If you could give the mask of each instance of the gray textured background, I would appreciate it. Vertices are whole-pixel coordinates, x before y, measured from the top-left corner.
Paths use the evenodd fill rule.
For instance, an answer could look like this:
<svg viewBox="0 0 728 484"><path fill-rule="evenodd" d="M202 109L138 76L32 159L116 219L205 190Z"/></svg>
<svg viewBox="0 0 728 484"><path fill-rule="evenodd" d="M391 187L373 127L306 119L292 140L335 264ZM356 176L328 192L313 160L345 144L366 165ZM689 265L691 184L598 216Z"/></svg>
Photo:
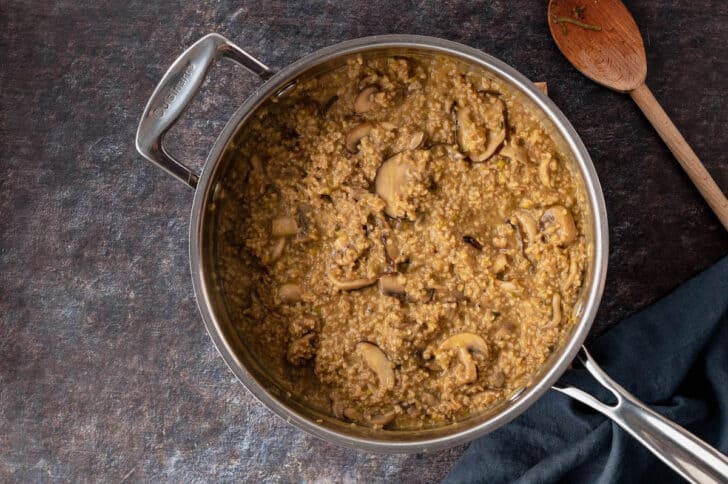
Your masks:
<svg viewBox="0 0 728 484"><path fill-rule="evenodd" d="M611 254L607 287L595 330L599 332L652 301L728 252L728 238L650 127L628 99L595 86L572 70L550 41L545 20L545 2L529 0L414 2L363 2L103 1L88 0L52 2L0 0L0 480L198 480L214 478L258 481L353 480L434 481L443 476L463 449L413 456L381 456L337 448L295 430L262 407L234 379L205 334L193 297L187 258L187 225L193 192L136 155L133 142L137 121L152 89L175 56L205 33L219 31L272 66L282 66L313 50L346 39L378 33L416 33L442 37L475 46L510 63L533 80L547 80L550 94L577 128L591 152L605 192L610 222ZM650 85L722 187L728 191L728 112L725 92L728 75L728 1L627 1L643 31L648 52ZM193 108L169 138L170 150L199 165L227 118L259 81L229 62L217 66Z"/></svg>

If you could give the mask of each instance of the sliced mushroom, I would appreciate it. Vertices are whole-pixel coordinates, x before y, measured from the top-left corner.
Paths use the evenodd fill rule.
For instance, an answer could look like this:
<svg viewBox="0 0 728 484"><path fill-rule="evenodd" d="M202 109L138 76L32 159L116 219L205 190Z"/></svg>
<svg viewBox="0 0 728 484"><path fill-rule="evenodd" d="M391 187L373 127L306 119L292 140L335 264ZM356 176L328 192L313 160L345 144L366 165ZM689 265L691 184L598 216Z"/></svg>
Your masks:
<svg viewBox="0 0 728 484"><path fill-rule="evenodd" d="M570 256L569 272L563 284L563 288L564 290L568 289L574 285L578 285L579 280L580 276L580 272L576 255L572 253Z"/></svg>
<svg viewBox="0 0 728 484"><path fill-rule="evenodd" d="M371 132L373 128L371 124L364 122L356 125L350 129L345 138L345 146L347 150L351 153L358 153L358 146L360 141Z"/></svg>
<svg viewBox="0 0 728 484"><path fill-rule="evenodd" d="M386 202L385 212L389 215L394 217L401 215L394 210L394 204L400 191L406 185L408 180L409 164L406 159L401 153L388 159L379 167L375 181L375 187L376 193Z"/></svg>
<svg viewBox="0 0 728 484"><path fill-rule="evenodd" d="M355 290L370 286L374 284L378 281L378 277L366 278L361 278L352 280L344 281L339 280L330 275L329 276L330 280L335 289L342 291Z"/></svg>
<svg viewBox="0 0 728 484"><path fill-rule="evenodd" d="M275 244L271 250L270 254L267 261L268 264L275 262L282 255L285 248L286 242L286 238L277 238Z"/></svg>
<svg viewBox="0 0 728 484"><path fill-rule="evenodd" d="M457 140L461 150L474 162L483 162L492 156L501 146L506 138L507 132L504 118L505 108L503 101L493 96L488 96L489 102L492 103L488 111L495 114L495 119L485 120L475 119L473 112L469 107L457 106L455 112Z"/></svg>
<svg viewBox="0 0 728 484"><path fill-rule="evenodd" d="M427 192L426 188L421 184L421 180L424 176L423 172L430 154L427 150L415 150L413 151L404 151L393 156L384 161L379 168L374 184L374 188L377 194L385 203L384 212L392 218L413 218L415 208L412 204L414 199Z"/></svg>
<svg viewBox="0 0 728 484"><path fill-rule="evenodd" d="M354 408L352 407L348 407L343 410L343 415L348 419L354 421L360 421L362 420L362 416L360 412Z"/></svg>
<svg viewBox="0 0 728 484"><path fill-rule="evenodd" d="M547 327L554 327L558 326L561 322L562 317L561 302L561 296L559 293L555 293L552 297L552 316L551 321Z"/></svg>
<svg viewBox="0 0 728 484"><path fill-rule="evenodd" d="M457 355L462 367L462 371L458 376L461 383L471 383L477 379L477 368L470 352L478 352L487 357L489 353L487 344L483 338L473 333L463 332L450 337L442 343L438 349L437 355L439 356L452 350L457 350Z"/></svg>
<svg viewBox="0 0 728 484"><path fill-rule="evenodd" d="M512 221L508 223L510 223L514 230L516 235L517 244L518 252L526 259L525 246L522 231L519 224Z"/></svg>
<svg viewBox="0 0 728 484"><path fill-rule="evenodd" d="M423 142L425 137L425 132L421 131L416 132L410 137L408 145L408 149L413 150L417 149L421 146Z"/></svg>
<svg viewBox="0 0 728 484"><path fill-rule="evenodd" d="M298 230L298 226L295 218L291 217L280 217L272 220L271 231L271 235L274 237L286 237L296 235Z"/></svg>
<svg viewBox="0 0 728 484"><path fill-rule="evenodd" d="M331 410L335 417L341 419L345 418L344 411L344 402L332 396Z"/></svg>
<svg viewBox="0 0 728 484"><path fill-rule="evenodd" d="M386 391L392 389L395 383L395 377L392 363L389 360L384 352L377 346L368 342L361 342L356 345L356 352L364 361L369 368L377 375L381 390Z"/></svg>
<svg viewBox="0 0 728 484"><path fill-rule="evenodd" d="M384 275L379 278L379 289L382 295L397 297L401 298L406 297L406 291L404 287L398 280L398 275Z"/></svg>
<svg viewBox="0 0 728 484"><path fill-rule="evenodd" d="M294 303L300 301L302 298L302 289L299 284L295 284L289 283L281 286L279 290L279 295L281 302L286 303Z"/></svg>
<svg viewBox="0 0 728 484"><path fill-rule="evenodd" d="M549 242L558 245L567 245L571 243L576 239L577 233L573 218L568 209L560 205L555 205L545 211L541 218L542 230L547 237Z"/></svg>
<svg viewBox="0 0 728 484"><path fill-rule="evenodd" d="M468 351L475 351L487 356L489 352L487 343L482 337L476 334L467 332L463 332L454 335L445 340L439 347L439 351L447 351L454 348L465 349Z"/></svg>
<svg viewBox="0 0 728 484"><path fill-rule="evenodd" d="M514 144L512 139L509 143L505 144L499 152L499 155L515 160L519 162L524 163L529 160L528 151L524 147Z"/></svg>
<svg viewBox="0 0 728 484"><path fill-rule="evenodd" d="M525 233L528 240L529 246L533 245L537 240L539 232L537 223L534 219L528 212L521 210L514 212L514 216L518 222L520 226Z"/></svg>
<svg viewBox="0 0 728 484"><path fill-rule="evenodd" d="M395 132L397 137L389 147L391 155L410 150L417 150L423 145L425 138L425 133L422 131L416 131L412 132L407 129L400 133L396 126L392 126L392 130ZM385 122L380 124L386 126Z"/></svg>
<svg viewBox="0 0 728 484"><path fill-rule="evenodd" d="M539 178L542 184L547 187L551 187L550 168L551 159L546 158L541 161L539 165L538 172Z"/></svg>
<svg viewBox="0 0 728 484"><path fill-rule="evenodd" d="M381 241L384 248L384 253L388 272L396 272L397 268L397 260L400 254L398 246L396 242L393 238L390 233L382 233L381 237Z"/></svg>
<svg viewBox="0 0 728 484"><path fill-rule="evenodd" d="M369 417L367 420L371 424L378 427L382 427L392 422L396 416L396 412L393 410L387 412Z"/></svg>
<svg viewBox="0 0 728 484"><path fill-rule="evenodd" d="M488 379L488 384L491 388L495 389L499 389L503 387L505 383L505 374L502 370L498 369L491 374Z"/></svg>
<svg viewBox="0 0 728 484"><path fill-rule="evenodd" d="M378 227L380 232L380 240L384 250L384 254L387 266L386 269L387 272L396 272L397 268L397 261L400 255L399 247L389 224L383 215L379 214L375 215L372 214L372 223Z"/></svg>
<svg viewBox="0 0 728 484"><path fill-rule="evenodd" d="M359 114L367 112L372 110L378 107L374 101L374 97L379 91L378 86L368 86L361 90L355 99L354 104L354 111Z"/></svg>
<svg viewBox="0 0 728 484"><path fill-rule="evenodd" d="M321 114L324 118L327 116L329 111L339 98L338 94L333 96L327 100L325 104L321 107Z"/></svg>

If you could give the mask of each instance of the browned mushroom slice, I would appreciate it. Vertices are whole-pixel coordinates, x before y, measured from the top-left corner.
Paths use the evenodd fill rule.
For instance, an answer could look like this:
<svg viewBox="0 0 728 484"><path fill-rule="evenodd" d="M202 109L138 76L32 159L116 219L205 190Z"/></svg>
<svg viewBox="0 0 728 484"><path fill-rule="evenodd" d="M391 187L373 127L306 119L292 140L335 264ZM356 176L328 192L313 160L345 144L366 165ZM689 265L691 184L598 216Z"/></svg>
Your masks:
<svg viewBox="0 0 728 484"><path fill-rule="evenodd" d="M455 348L460 349L464 349L468 351L475 351L487 356L488 354L488 346L484 339L480 336L474 333L462 332L464 333L459 333L452 336L447 339L440 345L439 350L446 351Z"/></svg>
<svg viewBox="0 0 728 484"><path fill-rule="evenodd" d="M422 131L418 131L411 136L409 140L408 149L413 150L418 149L423 144L425 137L425 133Z"/></svg>
<svg viewBox="0 0 728 484"><path fill-rule="evenodd" d="M334 396L332 396L331 409L334 416L340 419L345 418L344 412L345 406L344 408L345 403Z"/></svg>
<svg viewBox="0 0 728 484"><path fill-rule="evenodd" d="M399 281L397 275L384 275L379 278L379 288L382 295L397 297L401 298L406 296L406 291L403 285Z"/></svg>
<svg viewBox="0 0 728 484"><path fill-rule="evenodd" d="M279 297L282 303L294 303L300 301L302 298L302 287L298 284L293 284L289 283L281 286L279 290Z"/></svg>
<svg viewBox="0 0 728 484"><path fill-rule="evenodd" d="M278 238L272 248L268 257L265 261L266 263L271 264L280 258L285 248L286 242L286 238Z"/></svg>
<svg viewBox="0 0 728 484"><path fill-rule="evenodd" d="M506 379L505 374L502 370L496 368L496 370L491 373L488 378L488 385L493 389L499 389L503 387Z"/></svg>
<svg viewBox="0 0 728 484"><path fill-rule="evenodd" d="M377 346L368 342L361 342L356 345L356 352L363 360L370 369L377 375L381 389L385 391L393 388L395 384L395 376L392 363L389 360L384 352Z"/></svg>
<svg viewBox="0 0 728 484"><path fill-rule="evenodd" d="M407 183L409 170L410 166L406 158L401 154L397 154L384 162L380 167L377 173L375 181L375 187L376 193L386 202L385 212L392 217L396 217L399 214L395 212L394 205L400 192Z"/></svg>
<svg viewBox="0 0 728 484"><path fill-rule="evenodd" d="M577 230L575 226L574 221L568 209L560 205L555 205L545 211L541 219L542 230L548 239L549 243L557 245L567 245L573 242L576 238L577 234Z"/></svg>
<svg viewBox="0 0 728 484"><path fill-rule="evenodd" d="M444 353L455 350L462 367L458 377L461 383L471 383L477 379L477 368L470 353L473 352L478 352L487 357L489 353L487 344L483 338L473 333L463 332L450 337L441 344L436 354L436 359L441 359Z"/></svg>
<svg viewBox="0 0 728 484"><path fill-rule="evenodd" d="M361 139L368 135L371 131L373 127L370 123L360 123L351 128L347 134L345 138L345 147L350 153L354 153L358 152L358 146Z"/></svg>
<svg viewBox="0 0 728 484"><path fill-rule="evenodd" d="M332 97L327 100L321 108L321 116L326 117L334 104L338 101L339 97L338 95L333 95Z"/></svg>
<svg viewBox="0 0 728 484"><path fill-rule="evenodd" d="M376 427L382 427L389 424L395 419L396 413L393 409L389 411L384 413L371 416L367 419L369 423Z"/></svg>
<svg viewBox="0 0 728 484"><path fill-rule="evenodd" d="M486 107L483 113L479 113L466 106L457 106L455 114L456 120L457 141L461 150L474 162L483 162L492 156L501 146L505 140L507 135L504 115L505 105L502 100L493 96L486 96Z"/></svg>
<svg viewBox="0 0 728 484"><path fill-rule="evenodd" d="M551 307L552 311L550 320L545 322L541 325L541 329L549 329L557 327L562 321L563 313L562 315L561 300L561 294L557 292L552 295L551 303Z"/></svg>
<svg viewBox="0 0 728 484"><path fill-rule="evenodd" d="M355 290L370 286L374 284L378 281L378 277L368 278L361 278L352 280L344 281L339 280L330 275L329 276L330 280L335 289L343 291L347 290Z"/></svg>
<svg viewBox="0 0 728 484"><path fill-rule="evenodd" d="M354 408L352 407L348 407L343 410L343 415L348 419L354 421L360 421L362 420L362 416L360 412Z"/></svg>
<svg viewBox="0 0 728 484"><path fill-rule="evenodd" d="M532 216L527 212L523 210L519 210L514 213L514 216L518 222L521 228L526 235L529 247L535 244L538 238L538 226L536 222Z"/></svg>
<svg viewBox="0 0 728 484"><path fill-rule="evenodd" d="M368 86L361 90L355 99L354 104L354 111L359 114L367 112L372 110L378 107L378 106L374 100L374 96L379 92L378 86Z"/></svg>
<svg viewBox="0 0 728 484"><path fill-rule="evenodd" d="M298 230L298 226L295 218L291 217L280 217L272 220L271 231L271 235L274 237L284 237L296 235Z"/></svg>
<svg viewBox="0 0 728 484"><path fill-rule="evenodd" d="M398 244L391 228L385 217L381 214L370 214L368 220L371 225L375 225L379 230L379 238L382 245L386 264L386 273L392 273L397 271L397 261L400 255Z"/></svg>
<svg viewBox="0 0 728 484"><path fill-rule="evenodd" d="M384 249L384 253L387 267L387 272L396 272L397 268L397 261L400 255L398 246L391 233L385 233L383 232L381 236L381 241Z"/></svg>
<svg viewBox="0 0 728 484"><path fill-rule="evenodd" d="M581 270L579 266L579 262L576 254L572 253L570 256L569 271L567 276L562 286L566 291L572 286L578 286L580 282Z"/></svg>
<svg viewBox="0 0 728 484"><path fill-rule="evenodd" d="M422 131L418 131L412 132L406 131L402 133L397 132L397 137L390 147L392 155L407 150L415 150L419 148L423 145L425 138L425 133Z"/></svg>
<svg viewBox="0 0 728 484"><path fill-rule="evenodd" d="M522 146L517 145L513 143L513 139L511 141L504 145L499 152L499 156L500 155L519 162L524 163L529 160L528 151Z"/></svg>
<svg viewBox="0 0 728 484"><path fill-rule="evenodd" d="M558 293L554 293L552 300L552 318L549 326L553 327L558 326L561 322L562 318L561 301L561 295Z"/></svg>
<svg viewBox="0 0 728 484"><path fill-rule="evenodd" d="M538 172L539 178L542 184L547 187L551 187L552 185L550 173L552 161L551 157L544 157L539 164Z"/></svg>
<svg viewBox="0 0 728 484"><path fill-rule="evenodd" d="M386 203L384 211L388 215L395 218L414 218L416 207L414 200L429 192L422 182L425 177L425 171L430 154L425 150L414 150L396 154L384 161L378 170L375 181L375 191Z"/></svg>

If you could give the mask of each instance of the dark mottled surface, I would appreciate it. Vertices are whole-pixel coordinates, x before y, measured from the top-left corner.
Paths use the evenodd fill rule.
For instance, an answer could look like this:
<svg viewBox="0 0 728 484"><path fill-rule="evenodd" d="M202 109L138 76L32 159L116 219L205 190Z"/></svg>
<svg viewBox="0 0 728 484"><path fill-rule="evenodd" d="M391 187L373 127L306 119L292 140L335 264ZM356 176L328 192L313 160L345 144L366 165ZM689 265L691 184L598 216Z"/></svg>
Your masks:
<svg viewBox="0 0 728 484"><path fill-rule="evenodd" d="M306 53L341 40L377 33L420 33L460 41L496 55L535 80L548 80L550 94L577 128L591 152L605 192L610 220L611 251L608 284L595 330L601 330L651 302L728 252L728 237L630 100L589 83L567 65L547 36L544 2L530 0L403 2L395 8L383 0L348 4L340 2L126 1L0 1L0 480L199 480L213 478L281 481L306 480L375 480L434 481L444 475L463 448L425 455L385 457L333 447L295 430L262 407L234 379L205 334L193 298L187 258L187 224L193 192L140 158L132 145L136 124L153 86L176 55L203 34L217 30L273 66L283 66ZM726 84L728 76L728 3L716 0L629 2L647 43L651 87L724 189L728 190ZM186 160L202 160L226 119L257 83L253 76L228 63L214 69L201 97L170 139L172 150Z"/></svg>

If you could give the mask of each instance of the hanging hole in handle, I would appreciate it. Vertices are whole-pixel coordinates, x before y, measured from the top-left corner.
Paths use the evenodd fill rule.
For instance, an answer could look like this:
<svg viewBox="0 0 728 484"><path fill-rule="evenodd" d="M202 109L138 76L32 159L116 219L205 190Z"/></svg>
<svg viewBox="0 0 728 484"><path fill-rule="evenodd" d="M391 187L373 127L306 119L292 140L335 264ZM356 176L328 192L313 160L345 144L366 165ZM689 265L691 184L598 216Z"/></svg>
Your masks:
<svg viewBox="0 0 728 484"><path fill-rule="evenodd" d="M193 170L200 173L206 159L219 134L238 108L252 91L260 84L260 79L231 60L223 60L213 65L195 98L189 105L186 112L165 136L164 144L172 153L183 153L186 164Z"/></svg>
<svg viewBox="0 0 728 484"><path fill-rule="evenodd" d="M572 383L567 383L563 377L553 385L553 389L560 390L568 388L573 388L581 392L588 394L605 406L613 409L620 405L620 400L618 395L605 385L601 384L587 368L585 364L589 359L584 349L582 348L568 371L575 371L582 372L589 377L590 381L595 383L594 387L587 389L578 387Z"/></svg>
<svg viewBox="0 0 728 484"><path fill-rule="evenodd" d="M186 160L172 155L165 140L167 134L187 112L189 106L193 105L201 88L210 85L209 76L211 68L221 58L230 58L264 80L268 78L274 73L268 67L221 35L212 33L201 38L186 50L175 60L159 82L151 95L142 115L136 135L136 147L140 154L161 168L193 188L197 185L198 173L189 167ZM197 142L200 137L195 133L189 137L180 138L180 131L173 131L173 139L190 139ZM199 160L206 156L197 156ZM208 102L207 106L213 105Z"/></svg>

